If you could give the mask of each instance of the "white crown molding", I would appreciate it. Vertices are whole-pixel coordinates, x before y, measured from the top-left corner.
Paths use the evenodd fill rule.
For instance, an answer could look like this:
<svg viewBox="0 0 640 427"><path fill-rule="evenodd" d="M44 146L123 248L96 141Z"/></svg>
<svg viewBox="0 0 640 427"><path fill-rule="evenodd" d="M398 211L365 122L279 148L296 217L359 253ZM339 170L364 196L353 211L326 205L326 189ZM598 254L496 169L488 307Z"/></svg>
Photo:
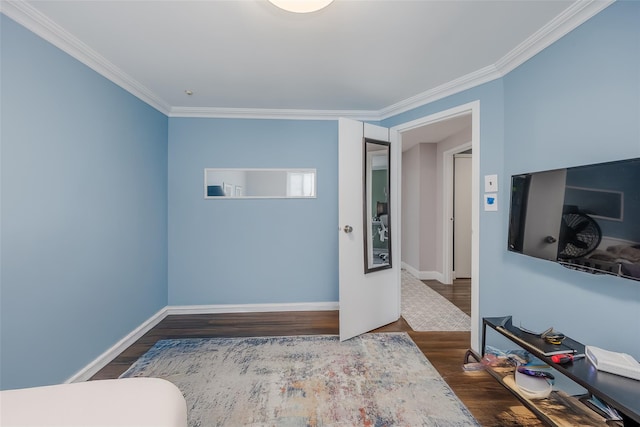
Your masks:
<svg viewBox="0 0 640 427"><path fill-rule="evenodd" d="M383 120L410 110L496 79L502 77L546 48L612 4L616 0L578 0L556 17L513 49L494 64L466 75L447 83L385 108L379 111L379 120Z"/></svg>
<svg viewBox="0 0 640 427"><path fill-rule="evenodd" d="M374 121L379 120L379 113L375 111L359 110L313 110L291 109L227 108L205 107L171 107L168 117L225 118L260 119L314 120L336 120L341 117L350 118L365 121Z"/></svg>
<svg viewBox="0 0 640 427"><path fill-rule="evenodd" d="M502 77L502 75L493 64L444 84L382 109L378 111L379 120L383 120L396 115L449 96Z"/></svg>
<svg viewBox="0 0 640 427"><path fill-rule="evenodd" d="M51 20L25 1L17 0L0 0L0 11L7 16L95 71L167 116L171 107L167 103L150 90L124 72L60 26Z"/></svg>
<svg viewBox="0 0 640 427"><path fill-rule="evenodd" d="M537 54L615 2L615 0L583 0L575 2L559 15L545 25L502 58L495 64L497 68L503 76L505 75Z"/></svg>
<svg viewBox="0 0 640 427"><path fill-rule="evenodd" d="M182 107L172 107L153 92L129 76L96 52L24 1L18 0L0 0L0 11L9 17L78 60L148 104L170 117L281 119L296 120L336 120L340 117L351 118L366 121L380 121L432 102L502 77L556 41L612 4L616 0L579 0L575 2L559 15L500 59L496 63L379 110L307 110L285 109Z"/></svg>

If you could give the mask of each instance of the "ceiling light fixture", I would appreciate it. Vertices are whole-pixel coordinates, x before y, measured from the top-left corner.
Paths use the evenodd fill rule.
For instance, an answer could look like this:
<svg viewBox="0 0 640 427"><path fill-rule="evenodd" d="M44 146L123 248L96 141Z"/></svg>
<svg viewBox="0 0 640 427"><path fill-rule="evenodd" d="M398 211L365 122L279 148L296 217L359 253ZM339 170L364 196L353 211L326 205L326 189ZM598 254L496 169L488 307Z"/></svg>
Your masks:
<svg viewBox="0 0 640 427"><path fill-rule="evenodd" d="M268 1L280 8L287 11L297 13L308 13L317 11L324 8L334 1L332 0L270 0Z"/></svg>

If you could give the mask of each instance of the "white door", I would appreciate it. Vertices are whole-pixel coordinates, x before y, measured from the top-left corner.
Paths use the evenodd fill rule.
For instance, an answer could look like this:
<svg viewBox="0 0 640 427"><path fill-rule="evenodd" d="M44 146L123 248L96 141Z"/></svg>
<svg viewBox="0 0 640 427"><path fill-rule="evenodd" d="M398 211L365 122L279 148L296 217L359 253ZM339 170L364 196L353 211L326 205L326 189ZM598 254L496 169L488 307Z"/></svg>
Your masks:
<svg viewBox="0 0 640 427"><path fill-rule="evenodd" d="M472 253L471 248L472 244L471 211L471 206L472 196L471 192L472 176L471 172L472 166L472 158L470 154L456 154L454 157L454 266L455 278L471 278L471 259Z"/></svg>
<svg viewBox="0 0 640 427"><path fill-rule="evenodd" d="M398 320L400 316L400 250L397 237L400 233L398 217L399 196L398 179L399 168L398 155L398 142L394 134L391 143L389 214L391 249L391 268L365 274L364 229L363 174L364 156L363 137L384 141L389 141L390 134L388 129L348 119L339 119L339 317L340 339L345 340Z"/></svg>

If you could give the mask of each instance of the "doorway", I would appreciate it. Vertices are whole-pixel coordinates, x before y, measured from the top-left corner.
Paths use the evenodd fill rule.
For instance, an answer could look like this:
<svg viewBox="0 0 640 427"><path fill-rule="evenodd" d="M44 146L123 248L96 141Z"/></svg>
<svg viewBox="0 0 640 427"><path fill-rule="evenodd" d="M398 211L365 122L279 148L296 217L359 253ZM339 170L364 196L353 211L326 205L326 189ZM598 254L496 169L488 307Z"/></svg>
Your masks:
<svg viewBox="0 0 640 427"><path fill-rule="evenodd" d="M435 277L418 277L421 279L434 278L445 284L452 284L453 278L453 155L466 150L472 149L471 166L471 231L471 348L478 350L480 345L479 338L479 241L478 237L479 213L479 153L480 148L479 125L479 100L418 119L392 128L398 132L400 142L404 150L406 145L429 141L420 141L421 136L429 132L442 131L450 127L461 131L466 125L470 137L465 142L451 138L437 148L435 199L441 202L435 208L435 226L433 235L437 243L436 259L432 273ZM403 169L402 160L399 160L398 170ZM400 205L401 209L407 209L404 200ZM442 136L441 142L445 140L451 134ZM410 196L402 192L403 199ZM404 220L406 212L401 212L401 216Z"/></svg>

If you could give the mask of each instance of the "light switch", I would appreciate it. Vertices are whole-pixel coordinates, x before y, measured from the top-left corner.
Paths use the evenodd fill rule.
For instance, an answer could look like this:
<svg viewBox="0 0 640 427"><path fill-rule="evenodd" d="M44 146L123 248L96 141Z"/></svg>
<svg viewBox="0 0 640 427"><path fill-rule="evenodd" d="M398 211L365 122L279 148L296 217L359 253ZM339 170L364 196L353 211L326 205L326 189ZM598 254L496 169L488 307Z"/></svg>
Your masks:
<svg viewBox="0 0 640 427"><path fill-rule="evenodd" d="M497 192L498 190L498 176L495 174L491 175L485 175L485 192Z"/></svg>

